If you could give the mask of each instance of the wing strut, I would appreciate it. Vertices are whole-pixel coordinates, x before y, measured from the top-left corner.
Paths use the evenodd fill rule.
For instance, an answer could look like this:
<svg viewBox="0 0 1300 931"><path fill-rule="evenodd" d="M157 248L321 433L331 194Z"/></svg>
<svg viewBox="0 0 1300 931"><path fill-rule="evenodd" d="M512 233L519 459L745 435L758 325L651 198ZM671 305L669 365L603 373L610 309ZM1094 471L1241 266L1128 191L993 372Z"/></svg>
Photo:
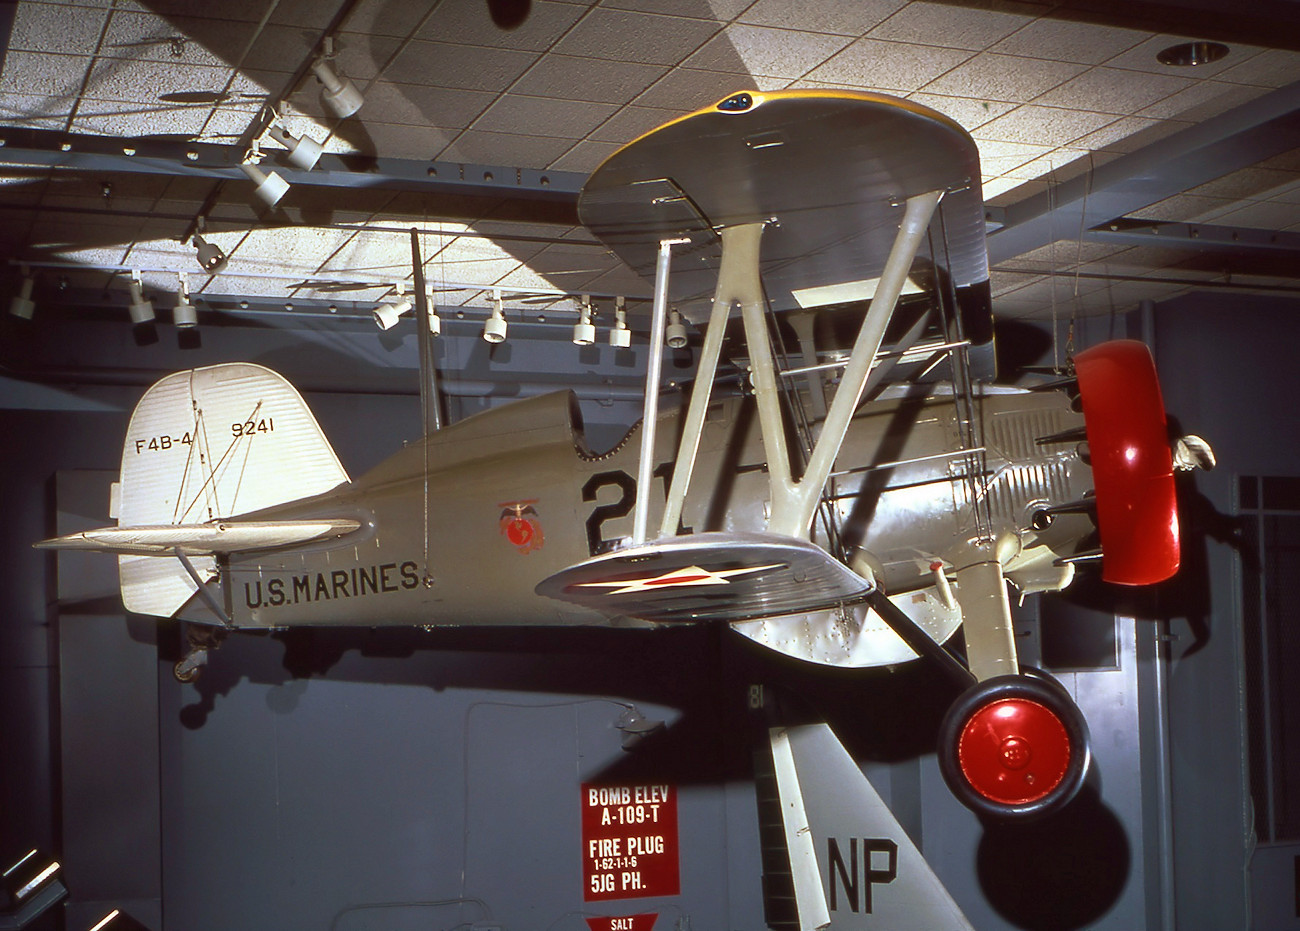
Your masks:
<svg viewBox="0 0 1300 931"><path fill-rule="evenodd" d="M659 244L653 300L650 344L645 387L640 456L638 471L638 493L635 504L632 542L634 546L646 543L649 500L648 490L651 486L657 421L663 347L672 246L690 241L686 239L664 239Z"/></svg>
<svg viewBox="0 0 1300 931"><path fill-rule="evenodd" d="M845 370L802 478L796 479L791 472L774 356L765 318L765 303L759 268L759 245L765 222L746 223L722 230L723 251L715 296L659 535L670 536L677 526L692 473L730 306L739 302L753 373L753 380L769 474L772 509L767 531L788 536L806 538L820 497L861 396L908 273L943 192L938 190L908 197L899 230Z"/></svg>

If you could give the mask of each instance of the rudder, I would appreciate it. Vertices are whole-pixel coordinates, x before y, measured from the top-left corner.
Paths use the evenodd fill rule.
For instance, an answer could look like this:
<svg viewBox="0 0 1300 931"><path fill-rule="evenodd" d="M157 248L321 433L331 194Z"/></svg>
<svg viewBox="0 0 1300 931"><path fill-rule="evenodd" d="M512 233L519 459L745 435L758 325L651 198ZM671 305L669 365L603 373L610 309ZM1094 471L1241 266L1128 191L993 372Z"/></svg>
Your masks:
<svg viewBox="0 0 1300 931"><path fill-rule="evenodd" d="M192 524L236 516L327 491L348 481L348 476L300 394L281 375L254 363L228 363L175 373L154 384L135 407L125 438L119 482L115 490L115 516L120 527ZM164 616L175 614L193 595L197 588L179 560L127 555L118 557L123 603L129 611ZM216 575L215 558L206 556L190 560L202 579Z"/></svg>

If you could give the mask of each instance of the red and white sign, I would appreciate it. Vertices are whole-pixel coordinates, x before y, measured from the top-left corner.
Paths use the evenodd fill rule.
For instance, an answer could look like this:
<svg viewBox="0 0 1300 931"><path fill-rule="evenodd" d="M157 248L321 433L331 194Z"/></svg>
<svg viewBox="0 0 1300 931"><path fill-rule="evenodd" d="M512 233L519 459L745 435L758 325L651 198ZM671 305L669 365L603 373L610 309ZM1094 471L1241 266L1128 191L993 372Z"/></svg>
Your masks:
<svg viewBox="0 0 1300 931"><path fill-rule="evenodd" d="M608 785L582 784L582 851L584 870L584 901L591 901L677 895L680 891L676 787L669 785ZM642 931L642 925L617 926L619 931Z"/></svg>
<svg viewBox="0 0 1300 931"><path fill-rule="evenodd" d="M591 931L652 931L658 916L657 914L637 914L625 916L611 916L589 917L585 919Z"/></svg>

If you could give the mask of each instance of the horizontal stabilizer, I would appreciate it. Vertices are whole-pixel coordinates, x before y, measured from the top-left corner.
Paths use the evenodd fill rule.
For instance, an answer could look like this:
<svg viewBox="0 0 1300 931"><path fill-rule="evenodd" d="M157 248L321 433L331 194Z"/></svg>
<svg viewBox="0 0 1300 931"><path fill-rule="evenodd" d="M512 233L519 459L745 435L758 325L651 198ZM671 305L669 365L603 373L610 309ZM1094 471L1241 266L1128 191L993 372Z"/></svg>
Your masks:
<svg viewBox="0 0 1300 931"><path fill-rule="evenodd" d="M801 930L887 928L893 931L971 931L972 926L882 799L826 724L771 729L769 736Z"/></svg>
<svg viewBox="0 0 1300 931"><path fill-rule="evenodd" d="M39 542L36 548L84 550L140 556L169 556L178 550L189 556L222 554L297 545L342 536L360 528L360 522L352 519L314 519L281 521L246 521L224 520L203 523L153 526L109 527L81 532Z"/></svg>
<svg viewBox="0 0 1300 931"><path fill-rule="evenodd" d="M536 593L617 616L629 616L657 622L684 622L706 618L729 621L813 611L863 600L874 586L814 544L796 538L766 533L709 532L670 538L601 555L562 570L539 583Z"/></svg>

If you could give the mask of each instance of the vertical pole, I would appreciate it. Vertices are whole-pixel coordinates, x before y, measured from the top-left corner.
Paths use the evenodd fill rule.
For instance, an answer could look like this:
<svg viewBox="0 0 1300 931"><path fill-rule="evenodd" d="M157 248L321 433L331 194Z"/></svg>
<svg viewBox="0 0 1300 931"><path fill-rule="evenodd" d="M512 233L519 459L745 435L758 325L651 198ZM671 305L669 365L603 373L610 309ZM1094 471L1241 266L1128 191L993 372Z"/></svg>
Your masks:
<svg viewBox="0 0 1300 931"><path fill-rule="evenodd" d="M667 311L668 282L671 262L671 247L682 240L662 240L659 245L655 280L649 354L644 395L641 444L632 540L633 545L640 545L646 542L648 521L649 491L652 479L665 326Z"/></svg>
<svg viewBox="0 0 1300 931"><path fill-rule="evenodd" d="M435 432L441 427L441 402L436 369L434 364L429 323L429 310L423 266L419 245L417 228L410 229L415 298L416 316L420 372L420 391L425 435Z"/></svg>

